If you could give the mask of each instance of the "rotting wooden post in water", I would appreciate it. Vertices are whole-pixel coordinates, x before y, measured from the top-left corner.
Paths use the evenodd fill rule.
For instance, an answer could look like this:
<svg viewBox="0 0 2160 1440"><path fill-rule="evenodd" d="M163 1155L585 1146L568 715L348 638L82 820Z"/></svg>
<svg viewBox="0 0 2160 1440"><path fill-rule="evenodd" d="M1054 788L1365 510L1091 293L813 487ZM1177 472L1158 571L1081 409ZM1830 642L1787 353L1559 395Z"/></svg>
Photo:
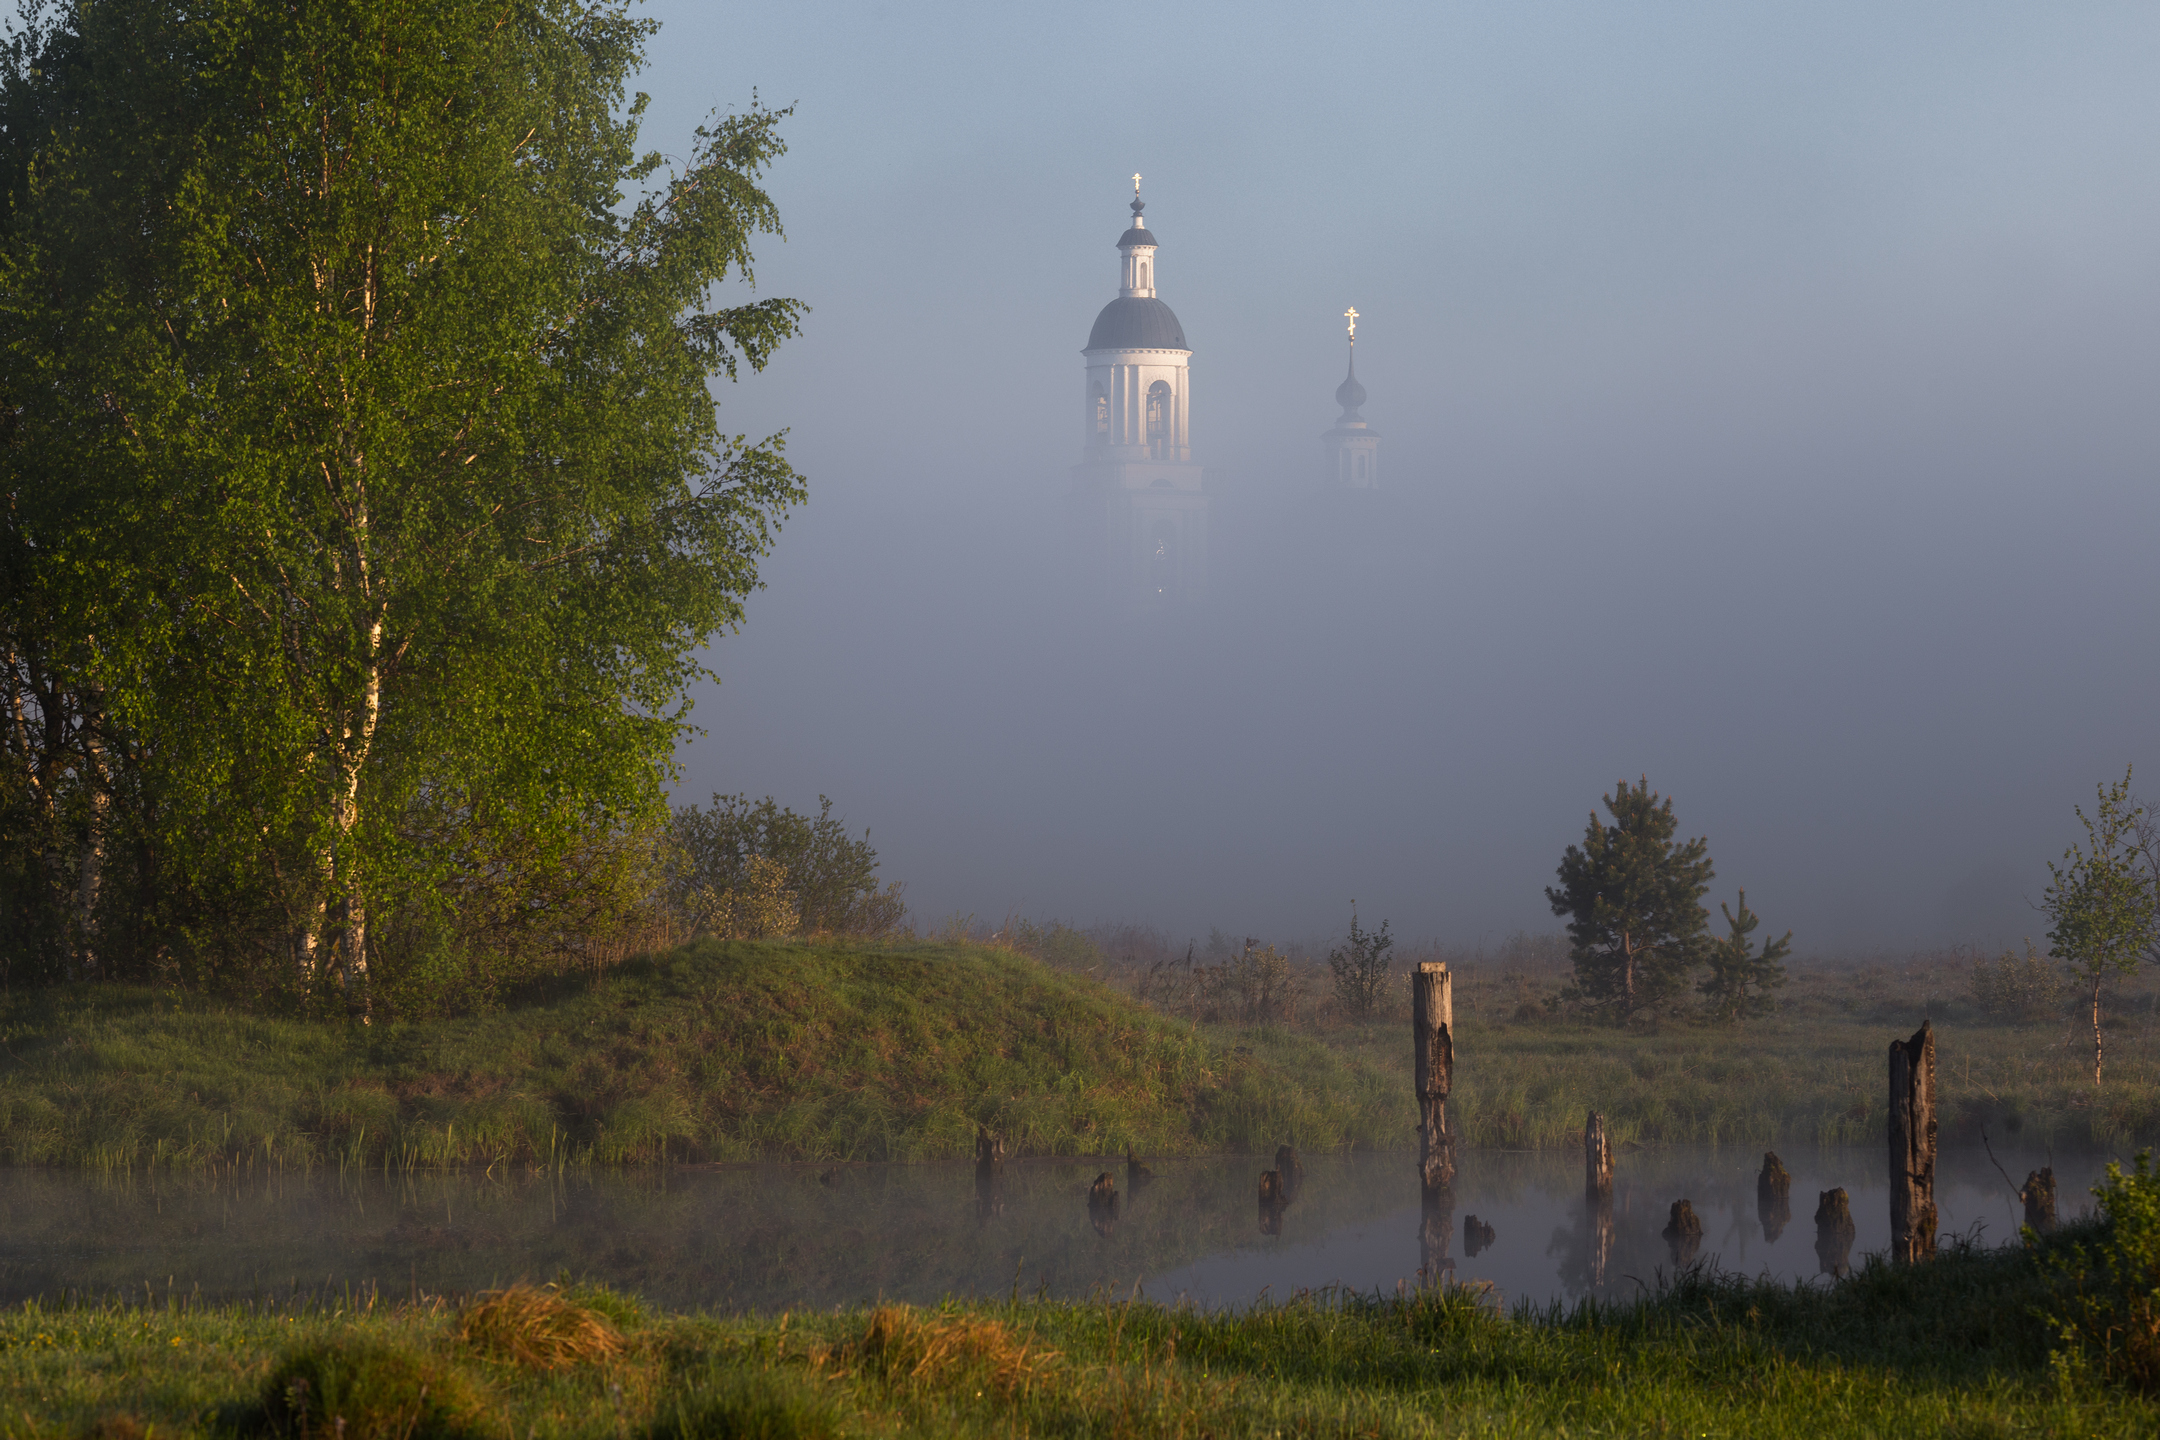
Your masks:
<svg viewBox="0 0 2160 1440"><path fill-rule="evenodd" d="M1613 1159L1611 1141L1602 1116L1598 1112L1590 1111L1584 1133L1587 1201L1594 1206L1611 1202L1613 1183Z"/></svg>
<svg viewBox="0 0 2160 1440"><path fill-rule="evenodd" d="M1429 1205L1451 1186L1455 1171L1454 1140L1447 1126L1446 1103L1452 1084L1452 985L1450 971L1444 962L1421 962L1413 976L1413 1014L1415 1057L1415 1084L1420 1107L1421 1155L1421 1180L1425 1200Z"/></svg>
<svg viewBox="0 0 2160 1440"><path fill-rule="evenodd" d="M1909 1041L1892 1040L1889 1053L1889 1106L1888 1129L1891 1242L1892 1260L1909 1262L1931 1258L1936 1250L1937 1214L1934 1192L1937 1143L1935 1044L1930 1022L1925 1022Z"/></svg>

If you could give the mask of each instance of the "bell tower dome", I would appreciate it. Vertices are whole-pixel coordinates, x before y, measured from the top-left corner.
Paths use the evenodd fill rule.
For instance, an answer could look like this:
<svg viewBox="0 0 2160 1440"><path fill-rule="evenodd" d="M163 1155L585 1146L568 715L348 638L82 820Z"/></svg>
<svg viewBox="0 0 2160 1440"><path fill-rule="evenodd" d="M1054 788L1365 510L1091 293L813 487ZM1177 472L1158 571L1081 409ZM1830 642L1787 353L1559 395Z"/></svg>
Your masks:
<svg viewBox="0 0 2160 1440"><path fill-rule="evenodd" d="M1157 236L1146 223L1136 174L1130 224L1116 242L1120 263L1118 294L1098 313L1084 349L1083 448L1074 483L1090 525L1100 531L1109 588L1121 602L1149 610L1198 600L1205 590L1208 498L1202 468L1193 462L1189 423L1191 350L1175 313L1158 297Z"/></svg>

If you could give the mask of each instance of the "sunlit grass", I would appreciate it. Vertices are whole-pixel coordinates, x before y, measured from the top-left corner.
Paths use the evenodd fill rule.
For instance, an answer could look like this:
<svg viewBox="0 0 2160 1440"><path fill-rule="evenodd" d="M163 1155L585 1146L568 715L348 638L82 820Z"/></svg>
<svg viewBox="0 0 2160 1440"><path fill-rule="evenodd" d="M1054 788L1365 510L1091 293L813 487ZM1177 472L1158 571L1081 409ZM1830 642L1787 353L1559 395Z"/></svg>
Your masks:
<svg viewBox="0 0 2160 1440"><path fill-rule="evenodd" d="M565 1292L550 1324L614 1336L607 1345L520 1358L471 1318L488 1301L374 1306L349 1296L288 1307L26 1309L0 1317L0 1386L9 1434L234 1433L280 1418L348 1436L486 1433L533 1437L651 1435L1392 1435L1681 1434L1700 1436L2152 1434L2160 1409L2120 1389L2060 1385L2049 1367L2051 1270L2024 1251L1963 1247L1919 1267L1872 1265L1837 1285L1783 1285L1694 1272L1637 1303L1495 1313L1474 1290L1309 1295L1232 1314L1119 1302L892 1306L763 1317L652 1314L605 1292ZM292 1379L315 1378L295 1400Z"/></svg>

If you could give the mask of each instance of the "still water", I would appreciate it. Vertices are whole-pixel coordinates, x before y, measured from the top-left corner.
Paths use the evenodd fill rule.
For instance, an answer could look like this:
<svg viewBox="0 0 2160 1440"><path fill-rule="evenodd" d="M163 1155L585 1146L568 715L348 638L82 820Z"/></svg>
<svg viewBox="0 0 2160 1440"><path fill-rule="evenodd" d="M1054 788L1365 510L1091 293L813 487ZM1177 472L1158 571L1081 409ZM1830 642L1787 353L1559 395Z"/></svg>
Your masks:
<svg viewBox="0 0 2160 1440"><path fill-rule="evenodd" d="M1425 1223L1409 1154L1310 1155L1291 1203L1267 1211L1256 1200L1262 1157L1165 1159L1136 1187L1123 1161L1009 1161L993 1191L980 1188L972 1164L841 1167L773 1165L545 1176L288 1174L249 1178L101 1178L59 1171L0 1170L0 1304L36 1296L182 1293L223 1300L353 1288L443 1294L565 1276L602 1281L669 1307L772 1311L892 1299L922 1302L967 1295L1142 1296L1221 1307L1330 1286L1389 1292L1429 1264L1461 1281L1491 1281L1506 1304L1634 1295L1675 1265L1663 1231L1672 1201L1686 1197L1704 1226L1699 1256L1744 1273L1813 1278L1838 1256L1818 1254L1814 1214L1818 1191L1844 1186L1857 1228L1849 1263L1888 1245L1886 1165L1881 1148L1788 1151L1793 1215L1781 1226L1757 1212L1758 1150L1678 1147L1621 1154L1609 1226L1585 1213L1579 1155L1473 1152L1463 1157L1451 1212ZM1993 1244L2014 1235L2022 1212L1983 1152L1944 1154L1937 1183L1942 1235L1974 1231ZM2090 1206L2089 1189L2110 1156L2055 1157L2064 1219ZM2002 1165L2018 1181L2050 1157L1997 1146ZM1119 1195L1115 1211L1089 1203L1090 1185L1107 1171Z"/></svg>

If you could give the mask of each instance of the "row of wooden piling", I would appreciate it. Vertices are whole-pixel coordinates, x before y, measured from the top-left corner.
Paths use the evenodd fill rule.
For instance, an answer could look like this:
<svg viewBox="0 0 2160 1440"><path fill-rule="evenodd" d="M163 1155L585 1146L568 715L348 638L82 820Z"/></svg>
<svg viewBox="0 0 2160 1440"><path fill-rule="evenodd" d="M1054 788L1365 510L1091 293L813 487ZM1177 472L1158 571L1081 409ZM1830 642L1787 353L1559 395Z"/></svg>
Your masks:
<svg viewBox="0 0 2160 1440"><path fill-rule="evenodd" d="M1890 1185L1891 1257L1906 1264L1933 1256L1937 1246L1938 1213L1934 1193L1938 1135L1935 1038L1929 1021L1911 1037L1891 1042L1888 1056L1889 1116L1887 1133ZM1445 1258L1445 1229L1434 1225L1434 1213L1452 1209L1448 1191L1455 1174L1455 1141L1445 1113L1454 1070L1451 975L1443 962L1421 963L1413 977L1414 1082L1420 1113L1420 1179L1427 1216L1421 1230L1427 1279L1454 1264ZM1855 1228L1847 1190L1839 1187L1820 1193L1816 1214L1817 1248L1826 1273L1845 1274ZM1610 1129L1601 1113L1590 1111L1583 1132L1586 1202L1593 1213L1609 1211L1613 1193L1614 1147ZM1774 1240L1790 1217L1790 1175L1772 1151L1758 1177L1758 1200L1767 1239ZM2028 1226L2043 1233L2056 1226L2056 1186L2051 1166L2031 1172L2019 1194ZM1703 1228L1688 1199L1674 1201L1665 1233L1678 1261L1700 1238Z"/></svg>

